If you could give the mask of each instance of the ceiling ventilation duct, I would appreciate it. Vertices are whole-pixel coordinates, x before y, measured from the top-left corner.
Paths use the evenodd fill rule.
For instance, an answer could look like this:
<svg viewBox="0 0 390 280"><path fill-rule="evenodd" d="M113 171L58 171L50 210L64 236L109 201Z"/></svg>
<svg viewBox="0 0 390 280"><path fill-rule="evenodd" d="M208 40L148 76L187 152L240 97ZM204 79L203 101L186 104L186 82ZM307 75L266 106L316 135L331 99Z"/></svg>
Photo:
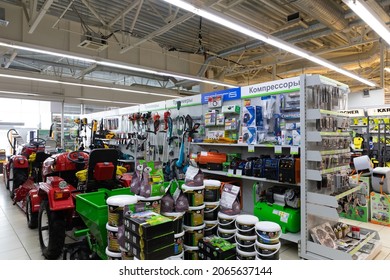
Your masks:
<svg viewBox="0 0 390 280"><path fill-rule="evenodd" d="M78 46L82 48L88 49L93 51L97 51L99 52L107 48L108 47L107 40L106 40L99 34L93 34L90 32L88 32L81 36L81 41L79 45Z"/></svg>

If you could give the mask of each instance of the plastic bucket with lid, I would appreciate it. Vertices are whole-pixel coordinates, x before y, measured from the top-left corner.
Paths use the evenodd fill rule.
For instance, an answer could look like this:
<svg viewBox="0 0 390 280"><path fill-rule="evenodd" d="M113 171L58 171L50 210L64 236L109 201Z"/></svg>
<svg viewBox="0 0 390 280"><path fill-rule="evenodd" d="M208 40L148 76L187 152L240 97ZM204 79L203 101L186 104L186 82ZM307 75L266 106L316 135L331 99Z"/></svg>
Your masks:
<svg viewBox="0 0 390 280"><path fill-rule="evenodd" d="M107 244L108 244L107 248L112 252L120 252L120 246L118 240L118 227L114 227L110 226L107 222L106 226L107 232Z"/></svg>
<svg viewBox="0 0 390 280"><path fill-rule="evenodd" d="M184 245L189 246L198 246L198 241L204 237L204 234L205 224L202 224L202 225L194 227L191 227L183 226L185 232L184 237Z"/></svg>
<svg viewBox="0 0 390 280"><path fill-rule="evenodd" d="M162 212L161 214L169 218L173 221L173 225L174 233L177 234L181 233L183 230L183 217L185 213L186 212Z"/></svg>
<svg viewBox="0 0 390 280"><path fill-rule="evenodd" d="M121 255L122 260L134 260L134 255L124 248L122 247L120 247Z"/></svg>
<svg viewBox="0 0 390 280"><path fill-rule="evenodd" d="M256 223L255 228L258 242L264 244L275 244L279 243L279 239L282 233L280 225L276 223L272 222L265 221L261 221Z"/></svg>
<svg viewBox="0 0 390 280"><path fill-rule="evenodd" d="M205 189L204 194L204 201L207 202L215 202L219 201L221 197L221 193L220 189L221 185L221 181L215 180L211 180L205 179L207 180L204 180Z"/></svg>
<svg viewBox="0 0 390 280"><path fill-rule="evenodd" d="M120 260L122 259L122 255L121 252L114 252L108 249L108 248L107 246L105 252L107 256L108 261L109 260Z"/></svg>
<svg viewBox="0 0 390 280"><path fill-rule="evenodd" d="M182 253L183 249L183 244L185 231L180 232L182 233L174 234L174 255L177 255Z"/></svg>
<svg viewBox="0 0 390 280"><path fill-rule="evenodd" d="M167 260L183 260L184 258L184 249L180 254L168 257L168 258L165 259Z"/></svg>
<svg viewBox="0 0 390 280"><path fill-rule="evenodd" d="M218 227L217 234L218 237L220 237L233 244L236 243L235 239L236 229L230 229L228 230L221 228Z"/></svg>
<svg viewBox="0 0 390 280"><path fill-rule="evenodd" d="M138 200L137 197L130 195L113 195L115 196L108 197L106 201L108 208L108 223L110 226L117 227L122 225L123 223L123 209L125 205L132 205L136 204Z"/></svg>
<svg viewBox="0 0 390 280"><path fill-rule="evenodd" d="M162 196L145 197L141 196L137 196L139 202L143 202L145 204L145 208L150 209L155 212L159 214L160 214L161 206L161 200Z"/></svg>
<svg viewBox="0 0 390 280"><path fill-rule="evenodd" d="M202 225L204 222L204 210L205 206L203 203L203 205L195 207L189 207L188 211L185 212L183 222L184 226L190 227L194 227Z"/></svg>
<svg viewBox="0 0 390 280"><path fill-rule="evenodd" d="M216 235L217 234L218 224L218 220L212 221L208 221L206 220L204 221L205 225L204 236Z"/></svg>
<svg viewBox="0 0 390 280"><path fill-rule="evenodd" d="M197 246L190 246L184 245L184 260L199 260L199 247Z"/></svg>
<svg viewBox="0 0 390 280"><path fill-rule="evenodd" d="M181 188L184 194L187 197L189 204L190 207L195 207L203 205L204 201L204 192L205 186L197 186L191 187L184 184L183 184Z"/></svg>
<svg viewBox="0 0 390 280"><path fill-rule="evenodd" d="M204 220L216 220L218 219L219 205L219 201L215 202L205 202L204 216Z"/></svg>
<svg viewBox="0 0 390 280"><path fill-rule="evenodd" d="M219 228L230 230L232 229L236 229L235 222L235 220L238 215L228 215L221 212L218 212L218 220Z"/></svg>
<svg viewBox="0 0 390 280"><path fill-rule="evenodd" d="M239 234L243 235L252 236L256 234L255 229L255 224L259 221L258 217L257 217L253 215L238 215L235 221L235 225Z"/></svg>
<svg viewBox="0 0 390 280"><path fill-rule="evenodd" d="M256 251L253 251L249 252L240 250L237 246L236 248L237 260L255 260L257 254Z"/></svg>
<svg viewBox="0 0 390 280"><path fill-rule="evenodd" d="M255 249L258 257L259 258L263 260L279 260L279 250L280 252L281 243L279 242L275 244L264 244L257 241L256 241L255 245Z"/></svg>
<svg viewBox="0 0 390 280"><path fill-rule="evenodd" d="M254 245L255 247L256 235L250 236L242 235L237 232L235 236L236 244L237 248L241 250L241 251L250 252L254 252L255 250Z"/></svg>

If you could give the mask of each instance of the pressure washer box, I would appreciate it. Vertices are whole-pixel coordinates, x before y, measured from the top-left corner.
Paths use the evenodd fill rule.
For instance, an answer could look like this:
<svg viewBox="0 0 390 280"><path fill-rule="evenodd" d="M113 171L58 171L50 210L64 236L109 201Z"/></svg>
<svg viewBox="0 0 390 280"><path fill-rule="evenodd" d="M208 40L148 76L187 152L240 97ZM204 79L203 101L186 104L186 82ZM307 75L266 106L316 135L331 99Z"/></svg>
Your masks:
<svg viewBox="0 0 390 280"><path fill-rule="evenodd" d="M124 216L124 220L125 228L129 229L134 233L146 239L151 239L155 237L160 236L165 233L169 233L174 231L173 226L173 221L166 217L156 213L152 211L143 211L145 212L134 213Z"/></svg>
<svg viewBox="0 0 390 280"><path fill-rule="evenodd" d="M235 244L233 244L215 235L211 235L203 238L199 240L198 245L199 249L199 253L203 252L204 259L217 260L225 260L235 258L236 254L236 248Z"/></svg>
<svg viewBox="0 0 390 280"><path fill-rule="evenodd" d="M390 226L390 201L388 200L388 196L386 196L382 194L374 192L371 192L370 196L371 212L371 222L377 224L388 226Z"/></svg>
<svg viewBox="0 0 390 280"><path fill-rule="evenodd" d="M247 143L248 144L256 144L257 142L257 131L256 127L242 127L242 134L243 142Z"/></svg>
<svg viewBox="0 0 390 280"><path fill-rule="evenodd" d="M170 245L174 243L174 233L173 231L169 233L158 236L151 239L146 239L141 236L138 235L127 229L125 229L125 249L128 250L132 247L138 247L141 251L149 253L152 252L159 250L159 249Z"/></svg>
<svg viewBox="0 0 390 280"><path fill-rule="evenodd" d="M254 106L247 106L243 108L243 112L242 119L243 117L242 123L243 127L255 127L256 125L256 120L255 122L256 115L256 111Z"/></svg>

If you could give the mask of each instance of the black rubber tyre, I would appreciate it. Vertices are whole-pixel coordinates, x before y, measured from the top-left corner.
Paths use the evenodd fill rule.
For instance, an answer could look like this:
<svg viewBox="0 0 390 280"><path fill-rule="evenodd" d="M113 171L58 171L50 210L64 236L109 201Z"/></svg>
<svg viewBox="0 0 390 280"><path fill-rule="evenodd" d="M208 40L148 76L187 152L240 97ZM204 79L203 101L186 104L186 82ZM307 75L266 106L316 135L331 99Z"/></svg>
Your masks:
<svg viewBox="0 0 390 280"><path fill-rule="evenodd" d="M32 212L32 207L31 198L28 194L26 200L26 215L28 227L31 229L34 229L38 227L38 213L36 212Z"/></svg>
<svg viewBox="0 0 390 280"><path fill-rule="evenodd" d="M64 213L61 211L51 211L49 205L48 201L46 199L41 202L38 218L38 222L39 240L43 256L47 259L54 260L58 259L62 253L64 245L65 239L66 223Z"/></svg>
<svg viewBox="0 0 390 280"><path fill-rule="evenodd" d="M10 173L8 183L9 194L11 199L13 199L15 194L15 190L21 185L28 179L28 175L25 169L14 169L12 165L10 167Z"/></svg>

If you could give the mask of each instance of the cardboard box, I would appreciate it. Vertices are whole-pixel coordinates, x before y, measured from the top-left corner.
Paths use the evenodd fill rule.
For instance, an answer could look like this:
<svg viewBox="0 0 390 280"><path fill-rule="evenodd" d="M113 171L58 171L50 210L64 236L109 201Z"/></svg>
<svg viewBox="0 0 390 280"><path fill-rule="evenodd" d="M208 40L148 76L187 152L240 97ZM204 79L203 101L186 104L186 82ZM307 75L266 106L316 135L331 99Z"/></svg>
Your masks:
<svg viewBox="0 0 390 280"><path fill-rule="evenodd" d="M145 239L141 236L138 235L127 229L125 229L125 249L129 250L131 244L138 247L143 251L148 252L152 252L158 250L159 248L167 246L174 243L174 232L172 232L150 239Z"/></svg>
<svg viewBox="0 0 390 280"><path fill-rule="evenodd" d="M199 258L202 253L202 259L225 260L235 258L236 254L236 248L235 244L233 244L223 239L214 235L213 235L202 238L198 243L199 251Z"/></svg>
<svg viewBox="0 0 390 280"><path fill-rule="evenodd" d="M147 252L143 250L139 247L131 243L127 243L128 245L128 251L134 255L137 259L142 260L162 260L174 255L174 244L167 245L150 252Z"/></svg>
<svg viewBox="0 0 390 280"><path fill-rule="evenodd" d="M385 225L386 226L390 226L390 202L388 196L383 195L379 193L371 192L370 200L371 206L371 222L377 224Z"/></svg>
<svg viewBox="0 0 390 280"><path fill-rule="evenodd" d="M145 212L134 213L125 215L124 218L125 229L131 230L134 233L141 236L145 239L151 239L155 237L160 236L164 234L169 233L174 231L173 226L173 221L166 217L156 213L152 211L143 211Z"/></svg>
<svg viewBox="0 0 390 280"><path fill-rule="evenodd" d="M370 181L371 181L370 177L360 177L359 185L361 186L361 190L349 196L344 197L339 200L339 206L338 210L339 212L339 216L345 218L358 221L367 222L370 220L370 196L369 198L370 190ZM358 175L355 175L350 177L350 182L356 184Z"/></svg>

